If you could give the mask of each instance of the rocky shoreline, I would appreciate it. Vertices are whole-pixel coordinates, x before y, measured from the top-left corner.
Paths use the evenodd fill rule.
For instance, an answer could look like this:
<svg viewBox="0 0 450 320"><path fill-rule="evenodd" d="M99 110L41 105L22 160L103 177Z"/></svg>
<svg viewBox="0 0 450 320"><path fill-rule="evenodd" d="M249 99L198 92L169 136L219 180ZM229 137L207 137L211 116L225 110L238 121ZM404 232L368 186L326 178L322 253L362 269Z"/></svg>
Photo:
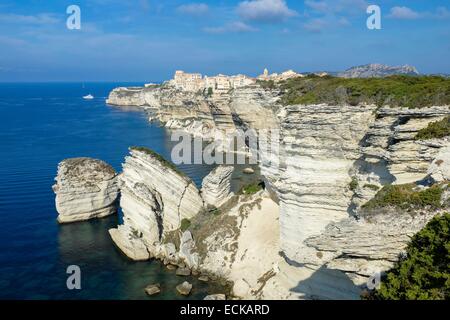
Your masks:
<svg viewBox="0 0 450 320"><path fill-rule="evenodd" d="M277 88L264 88L258 84L208 96L201 93L187 92L166 85L143 88L117 88L112 91L106 102L111 105L140 107L169 129L182 129L191 134L210 140L217 140L237 130L250 129L272 133L269 138L260 141L259 167L265 187L250 194L233 194L229 186L233 168L220 166L204 179L201 191L171 164L149 150L142 148L132 148L117 179L121 195L120 204L124 214L124 223L110 232L112 239L125 255L134 260L160 259L164 264L177 266L181 272L230 281L233 296L245 299L358 299L368 280L375 273L389 270L405 248L411 236L423 228L430 219L448 209L448 189L449 137L424 140L416 139L417 133L432 123L443 119L450 114L449 106L436 106L414 109L368 105L329 105L325 104L281 105L281 91ZM442 189L442 210L425 207L412 215L393 208L383 208L375 215L367 215L363 206L385 186L414 183L421 191L437 185ZM271 144L271 150L263 148L265 144Z"/></svg>

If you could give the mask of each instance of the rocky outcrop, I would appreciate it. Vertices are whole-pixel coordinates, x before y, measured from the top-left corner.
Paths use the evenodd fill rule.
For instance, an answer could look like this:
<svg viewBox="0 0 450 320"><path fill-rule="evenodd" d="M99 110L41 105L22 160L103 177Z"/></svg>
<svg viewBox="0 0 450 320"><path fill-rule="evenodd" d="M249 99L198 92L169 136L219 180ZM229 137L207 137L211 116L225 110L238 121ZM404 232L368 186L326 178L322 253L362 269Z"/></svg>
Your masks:
<svg viewBox="0 0 450 320"><path fill-rule="evenodd" d="M176 286L176 288L177 292L182 295L184 296L188 296L191 292L193 285L186 281Z"/></svg>
<svg viewBox="0 0 450 320"><path fill-rule="evenodd" d="M325 264L328 268L343 271L358 285L365 285L369 277L388 270L392 267L406 247L412 236L422 229L436 213L424 211L412 215L405 213L400 213L392 208L389 212L368 217L357 220L353 218L347 218L337 223L331 223L321 235L306 240L307 245L317 250L318 264Z"/></svg>
<svg viewBox="0 0 450 320"><path fill-rule="evenodd" d="M183 219L190 219L197 215L203 207L203 201L199 191L190 179L177 171L172 165L150 150L143 148L130 148L130 154L123 165L123 172L120 178L121 198L120 205L123 212L123 225L109 231L116 244L126 255L135 260L144 260L155 256L159 251L165 237L170 233L179 229Z"/></svg>
<svg viewBox="0 0 450 320"><path fill-rule="evenodd" d="M183 262L188 268L196 270L199 266L199 257L198 253L194 252L195 248L195 244L194 240L190 231L186 230L182 235L180 241L180 247L179 251L178 256L179 261Z"/></svg>
<svg viewBox="0 0 450 320"><path fill-rule="evenodd" d="M56 208L59 215L57 220L61 223L67 223L104 217L118 212L116 203L119 193L117 179L117 175L114 169L103 161L89 158L75 158L64 160L59 164L57 176L55 179L56 183L53 187L56 197Z"/></svg>
<svg viewBox="0 0 450 320"><path fill-rule="evenodd" d="M161 288L160 284L150 284L152 285L148 285L145 289L146 294L150 296L156 295L157 294L161 292Z"/></svg>
<svg viewBox="0 0 450 320"><path fill-rule="evenodd" d="M445 147L441 148L437 154L435 159L430 166L427 173L434 182L439 182L450 181L450 138Z"/></svg>
<svg viewBox="0 0 450 320"><path fill-rule="evenodd" d="M418 131L428 126L429 123L438 121L442 119L450 113L450 108L447 106L415 109L395 108L383 108L378 111L376 120L369 129L366 137L362 144L363 161L371 164L385 162L388 171L393 177L395 183L407 183L422 179L427 175L427 170L430 163L435 157L440 148L445 145L447 139L423 141L414 139Z"/></svg>
<svg viewBox="0 0 450 320"><path fill-rule="evenodd" d="M395 75L419 75L419 73L415 67L406 65L404 66L389 66L381 64L370 64L366 65L353 67L345 71L338 74L339 77L350 78L362 78L385 77Z"/></svg>
<svg viewBox="0 0 450 320"><path fill-rule="evenodd" d="M377 111L376 119L370 126L360 147L361 158L356 162L352 174L355 184L354 196L352 200L351 210L354 215L358 208L373 197L382 186L388 184L398 184L411 183L425 178L429 173L429 167L432 162L449 142L449 138L425 140L416 140L416 136L420 129L426 128L431 122L437 122L450 113L450 108L446 106L416 109L394 108L382 108Z"/></svg>
<svg viewBox="0 0 450 320"><path fill-rule="evenodd" d="M231 178L234 170L234 166L225 166L221 165L216 168L202 180L202 196L205 202L205 204L216 207L220 207L224 203L232 196L231 189Z"/></svg>

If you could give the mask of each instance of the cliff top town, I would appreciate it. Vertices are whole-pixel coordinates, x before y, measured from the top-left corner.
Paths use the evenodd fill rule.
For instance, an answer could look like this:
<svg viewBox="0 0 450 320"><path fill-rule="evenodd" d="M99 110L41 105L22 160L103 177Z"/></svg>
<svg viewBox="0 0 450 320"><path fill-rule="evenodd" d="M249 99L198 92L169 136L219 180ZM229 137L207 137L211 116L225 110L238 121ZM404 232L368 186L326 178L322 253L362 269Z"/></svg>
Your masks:
<svg viewBox="0 0 450 320"><path fill-rule="evenodd" d="M181 70L176 71L173 79L168 82L177 88L186 91L191 91L195 92L201 90L211 90L216 93L227 92L228 90L255 84L258 80L265 81L273 81L278 82L297 77L304 77L305 75L297 73L291 69L280 74L276 73L269 74L267 67L263 73L255 78L240 74L231 76L220 74L211 77L205 76L199 73L187 73ZM321 75L326 75L326 73L322 73ZM150 84L146 86L152 85Z"/></svg>
<svg viewBox="0 0 450 320"><path fill-rule="evenodd" d="M269 69L265 68L262 74L255 77L248 76L243 74L233 75L232 76L221 74L214 76L203 75L200 73L188 73L182 70L177 70L173 78L165 83L183 91L196 92L206 90L212 93L225 93L232 89L240 88L254 84L258 81L272 81L277 83L294 78L303 78L310 74L313 74L320 77L331 75L337 76L343 78L363 78L384 77L394 75L407 75L416 76L420 74L415 67L406 65L402 66L389 66L381 64L367 64L350 68L342 72L325 72L299 73L292 70L288 70L281 73L269 73ZM149 87L156 85L153 83L149 83L144 86Z"/></svg>

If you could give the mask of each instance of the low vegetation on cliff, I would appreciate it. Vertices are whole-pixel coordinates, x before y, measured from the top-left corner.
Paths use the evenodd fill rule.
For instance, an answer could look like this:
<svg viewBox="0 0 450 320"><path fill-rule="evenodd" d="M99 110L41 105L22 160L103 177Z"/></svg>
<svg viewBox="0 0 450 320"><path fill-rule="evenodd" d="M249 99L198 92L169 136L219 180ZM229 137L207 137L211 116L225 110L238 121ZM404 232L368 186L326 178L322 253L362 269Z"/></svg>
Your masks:
<svg viewBox="0 0 450 320"><path fill-rule="evenodd" d="M190 180L183 171L179 170L176 166L176 165L171 162L167 160L162 156L156 152L146 147L133 146L129 148L132 151L137 151L142 152L154 158L166 167L171 169L177 173L181 176L186 178Z"/></svg>
<svg viewBox="0 0 450 320"><path fill-rule="evenodd" d="M282 99L283 104L287 105L304 104L318 104L322 103L331 104L348 104L352 105L369 104L374 104L378 106L385 106L415 108L443 105L450 105L450 79L437 76L393 76L385 78L363 78L347 79L328 76L322 77L312 75L302 78L296 78L288 80L279 85L284 93Z"/></svg>
<svg viewBox="0 0 450 320"><path fill-rule="evenodd" d="M424 229L414 236L407 248L405 258L401 259L393 269L388 272L379 289L374 292L371 298L381 300L450 300L450 214L446 213L431 220Z"/></svg>
<svg viewBox="0 0 450 320"><path fill-rule="evenodd" d="M376 194L374 198L369 201L363 206L363 210L370 210L379 209L385 207L393 207L405 210L428 207L436 209L441 207L441 198L443 191L441 185L437 184L423 190L416 190L416 184L404 184L402 185L388 185L384 187Z"/></svg>
<svg viewBox="0 0 450 320"><path fill-rule="evenodd" d="M450 136L450 116L446 117L440 121L430 123L427 127L419 131L416 136L416 140L426 140L435 138L438 139L448 136Z"/></svg>
<svg viewBox="0 0 450 320"><path fill-rule="evenodd" d="M262 182L253 183L243 186L239 192L238 193L238 194L251 195L252 195L264 189L265 188L264 183L264 182L260 181Z"/></svg>
<svg viewBox="0 0 450 320"><path fill-rule="evenodd" d="M190 225L191 225L191 221L190 220L185 218L186 219L182 219L181 223L181 227L180 228L182 232L183 230L183 232L189 229Z"/></svg>

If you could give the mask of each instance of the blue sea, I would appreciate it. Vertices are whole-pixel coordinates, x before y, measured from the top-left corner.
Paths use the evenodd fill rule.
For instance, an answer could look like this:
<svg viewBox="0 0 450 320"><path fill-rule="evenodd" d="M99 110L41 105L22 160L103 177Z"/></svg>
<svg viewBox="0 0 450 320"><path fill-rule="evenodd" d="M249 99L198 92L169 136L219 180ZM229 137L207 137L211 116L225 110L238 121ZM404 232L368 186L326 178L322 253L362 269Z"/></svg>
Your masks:
<svg viewBox="0 0 450 320"><path fill-rule="evenodd" d="M185 299L175 294L175 286L186 279L178 277L157 262L131 262L114 247L107 231L118 224L120 217L116 216L104 219L65 225L58 225L52 188L58 164L63 159L73 157L91 157L101 159L111 164L119 171L130 146L146 146L169 158L172 143L165 129L149 123L145 114L141 111L107 106L104 101L113 87L141 85L143 83L30 83L26 84L0 84L0 118L2 122L0 129L0 299L151 299L144 294L145 285L158 282L162 285L162 293L153 299ZM68 290L66 286L67 277L66 270L69 265L78 265L81 269L81 290ZM218 288L212 284L200 282L190 276L188 280L195 285L190 299L202 299L207 293L217 293ZM184 165L180 167L198 184L212 168L202 165ZM83 100L82 96L89 94L96 96L94 100Z"/></svg>

